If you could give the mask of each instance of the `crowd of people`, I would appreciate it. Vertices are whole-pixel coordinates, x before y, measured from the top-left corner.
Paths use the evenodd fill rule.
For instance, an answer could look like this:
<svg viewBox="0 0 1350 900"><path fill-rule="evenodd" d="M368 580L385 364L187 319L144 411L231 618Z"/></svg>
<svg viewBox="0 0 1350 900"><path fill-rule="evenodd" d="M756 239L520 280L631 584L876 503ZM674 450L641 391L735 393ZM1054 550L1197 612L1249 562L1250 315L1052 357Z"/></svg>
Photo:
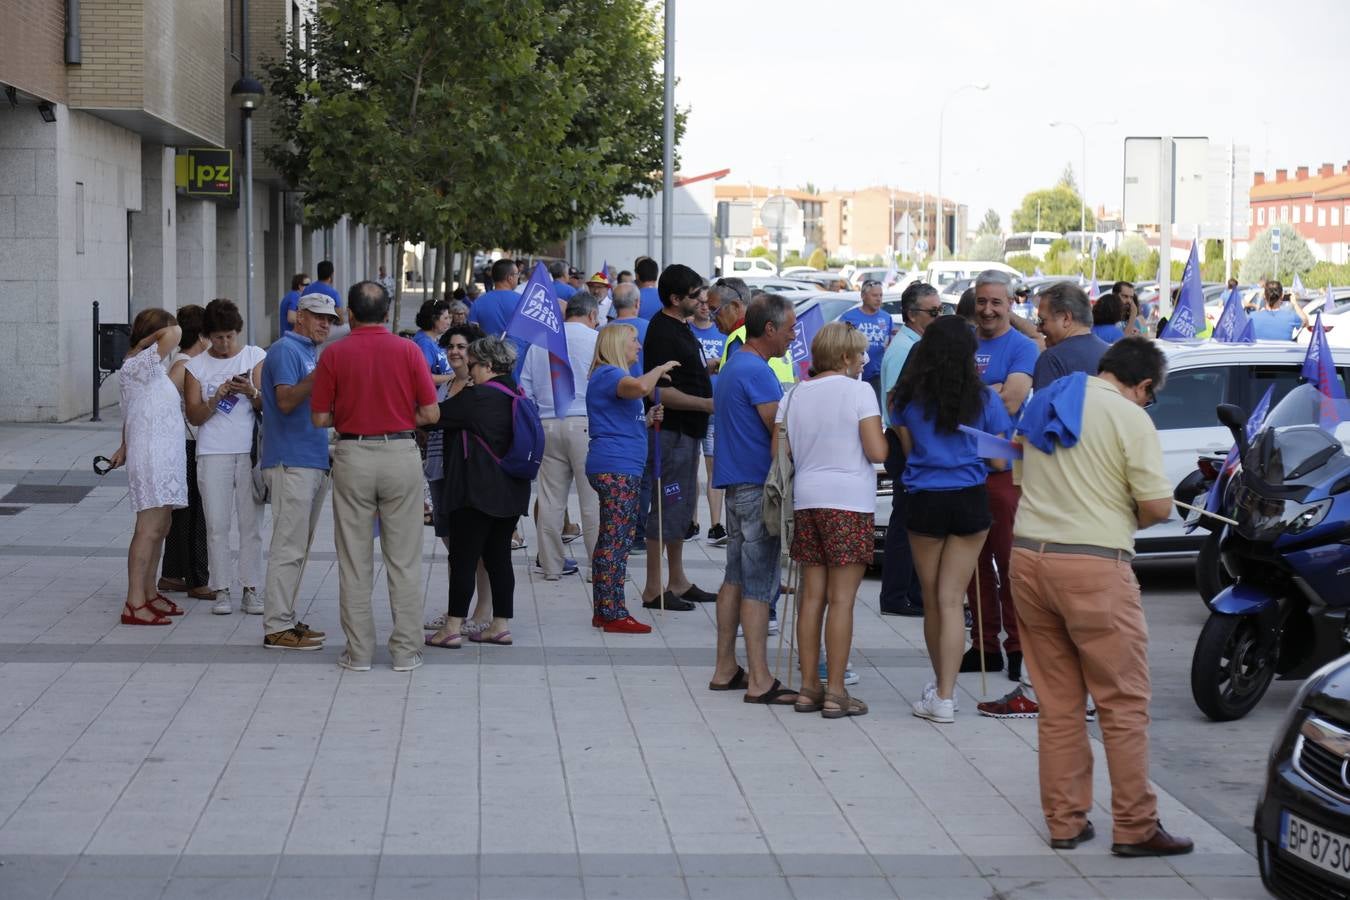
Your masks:
<svg viewBox="0 0 1350 900"><path fill-rule="evenodd" d="M981 272L963 315L944 316L935 288L915 282L902 293L900 326L881 310L882 285L865 282L860 306L814 332L805 366L788 354L798 331L793 302L727 277L710 286L693 268L639 258L629 279L554 264L550 270L574 393L556 394L558 351L530 343L509 327L522 303L521 269L509 258L492 264L488 292L424 303L408 340L389 329L389 279L360 281L338 295L331 263L320 263L314 283L299 274L281 308L281 336L265 350L239 342L243 319L231 300L137 315L121 377L125 437L112 462L127 466L135 518L122 623L165 626L184 610L163 594L180 589L230 615L237 585L243 613L263 615L263 646L298 651L321 649L326 636L299 620L299 588L323 505L331 492L345 670L369 671L375 656L373 540L380 539L393 622L387 648L395 671L418 669L426 651L511 643L519 522L536 494L537 569L545 584L581 570L566 544L583 539L593 627L614 634L650 633L649 610L681 612L716 603L716 658L708 690L741 692L745 701L838 719L868 714L868 704L850 693L854 602L874 549L877 465L897 479L885 548L881 612L921 616L932 673L912 704L913 715L943 725L956 722L958 673L1006 670L1016 689L977 708L990 717L1039 717L1042 804L1054 847L1069 849L1093 836L1087 720L1099 717L1113 786L1114 852L1128 857L1189 852L1190 843L1163 830L1149 785L1147 633L1131 564L1134 530L1167 517L1171 494L1147 408L1166 380L1164 356L1136 327L1137 303L1122 283L1095 305L1071 282L1041 292L1034 326L1012 311L1020 298L1006 273ZM725 573L715 594L693 583L684 566L684 542L698 532L699 472L705 472L711 546L726 548ZM782 595L795 590L799 688L785 687L770 668L768 646ZM422 548L426 523L448 550L449 580L444 609L423 609ZM628 557L646 553L645 580L637 597L626 593ZM273 505L270 549L263 567L263 504ZM801 577L783 583L784 552Z"/></svg>

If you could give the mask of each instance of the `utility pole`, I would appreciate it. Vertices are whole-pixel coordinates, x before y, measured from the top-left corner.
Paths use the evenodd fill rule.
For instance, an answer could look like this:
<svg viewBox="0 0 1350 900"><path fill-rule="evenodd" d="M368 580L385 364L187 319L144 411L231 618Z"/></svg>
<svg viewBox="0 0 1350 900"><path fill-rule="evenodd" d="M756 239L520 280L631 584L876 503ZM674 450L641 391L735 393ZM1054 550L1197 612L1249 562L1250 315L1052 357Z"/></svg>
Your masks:
<svg viewBox="0 0 1350 900"><path fill-rule="evenodd" d="M675 0L664 0L665 13L664 57L663 150L661 267L669 266L672 262L673 234L673 206L674 126L674 95L675 73L674 59L675 41Z"/></svg>

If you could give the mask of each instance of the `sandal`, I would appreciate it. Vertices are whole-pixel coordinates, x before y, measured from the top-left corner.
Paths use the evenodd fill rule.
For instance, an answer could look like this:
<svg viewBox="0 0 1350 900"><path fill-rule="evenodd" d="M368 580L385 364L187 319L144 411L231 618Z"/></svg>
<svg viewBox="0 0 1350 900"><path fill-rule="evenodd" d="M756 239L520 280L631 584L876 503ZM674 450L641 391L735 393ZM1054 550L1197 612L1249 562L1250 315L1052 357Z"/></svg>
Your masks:
<svg viewBox="0 0 1350 900"><path fill-rule="evenodd" d="M760 695L753 697L747 693L742 700L746 703L769 705L795 705L798 695L798 691L783 687L779 680L775 679L770 689Z"/></svg>
<svg viewBox="0 0 1350 900"><path fill-rule="evenodd" d="M469 640L474 643L482 644L511 645L513 642L510 630L504 630L496 635L492 636L487 635L486 631L476 633L469 636Z"/></svg>
<svg viewBox="0 0 1350 900"><path fill-rule="evenodd" d="M146 604L159 615L172 617L184 615L184 610L172 601L171 601L162 594L158 594L154 597L146 601Z"/></svg>
<svg viewBox="0 0 1350 900"><path fill-rule="evenodd" d="M134 608L125 603L120 619L121 623L127 625L157 626L173 624L171 619L159 613L147 601L141 605ZM151 618L141 618L137 616L141 613L147 613Z"/></svg>
<svg viewBox="0 0 1350 900"><path fill-rule="evenodd" d="M824 687L817 686L814 692L804 687L798 691L798 698L794 706L794 711L801 713L812 713L819 712L823 709L824 697Z"/></svg>
<svg viewBox="0 0 1350 900"><path fill-rule="evenodd" d="M445 649L460 649L462 646L462 634L458 633L450 634L445 634L438 632L425 638L423 643L427 646Z"/></svg>
<svg viewBox="0 0 1350 900"><path fill-rule="evenodd" d="M846 691L842 694L835 694L825 691L823 695L824 701L837 704L837 708L832 709L821 707L821 717L828 719L836 719L854 716L866 715L868 711L867 705L859 699L851 697Z"/></svg>
<svg viewBox="0 0 1350 900"><path fill-rule="evenodd" d="M711 691L725 691L744 690L747 686L747 674L745 670L738 665L735 673L727 682L723 683L710 682L707 688Z"/></svg>

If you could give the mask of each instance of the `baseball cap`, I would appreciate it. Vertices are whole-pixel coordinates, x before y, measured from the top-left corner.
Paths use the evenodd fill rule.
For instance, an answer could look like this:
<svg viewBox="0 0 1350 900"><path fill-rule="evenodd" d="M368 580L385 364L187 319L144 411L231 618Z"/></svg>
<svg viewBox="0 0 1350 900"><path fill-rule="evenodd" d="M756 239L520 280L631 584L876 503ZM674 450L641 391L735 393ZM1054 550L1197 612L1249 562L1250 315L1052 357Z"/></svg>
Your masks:
<svg viewBox="0 0 1350 900"><path fill-rule="evenodd" d="M316 314L329 316L334 319L338 318L335 304L332 298L324 294L318 293L310 293L301 297L298 304L298 309L312 312Z"/></svg>

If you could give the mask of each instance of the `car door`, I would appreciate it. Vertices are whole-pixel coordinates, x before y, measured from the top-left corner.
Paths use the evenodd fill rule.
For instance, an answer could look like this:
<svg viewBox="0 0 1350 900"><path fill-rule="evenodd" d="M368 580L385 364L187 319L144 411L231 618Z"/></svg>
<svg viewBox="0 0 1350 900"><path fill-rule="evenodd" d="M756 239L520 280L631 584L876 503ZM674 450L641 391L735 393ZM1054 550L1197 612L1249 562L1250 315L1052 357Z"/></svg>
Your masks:
<svg viewBox="0 0 1350 900"><path fill-rule="evenodd" d="M1238 366L1205 365L1192 368L1178 368L1169 372L1163 390L1157 393L1156 403L1147 410L1160 436L1166 479L1174 487L1195 469L1199 455L1213 451L1226 452L1233 443L1227 429L1217 420L1216 407L1230 399L1230 375ZM1174 508L1168 522L1141 532L1139 537L1153 539L1184 535Z"/></svg>

